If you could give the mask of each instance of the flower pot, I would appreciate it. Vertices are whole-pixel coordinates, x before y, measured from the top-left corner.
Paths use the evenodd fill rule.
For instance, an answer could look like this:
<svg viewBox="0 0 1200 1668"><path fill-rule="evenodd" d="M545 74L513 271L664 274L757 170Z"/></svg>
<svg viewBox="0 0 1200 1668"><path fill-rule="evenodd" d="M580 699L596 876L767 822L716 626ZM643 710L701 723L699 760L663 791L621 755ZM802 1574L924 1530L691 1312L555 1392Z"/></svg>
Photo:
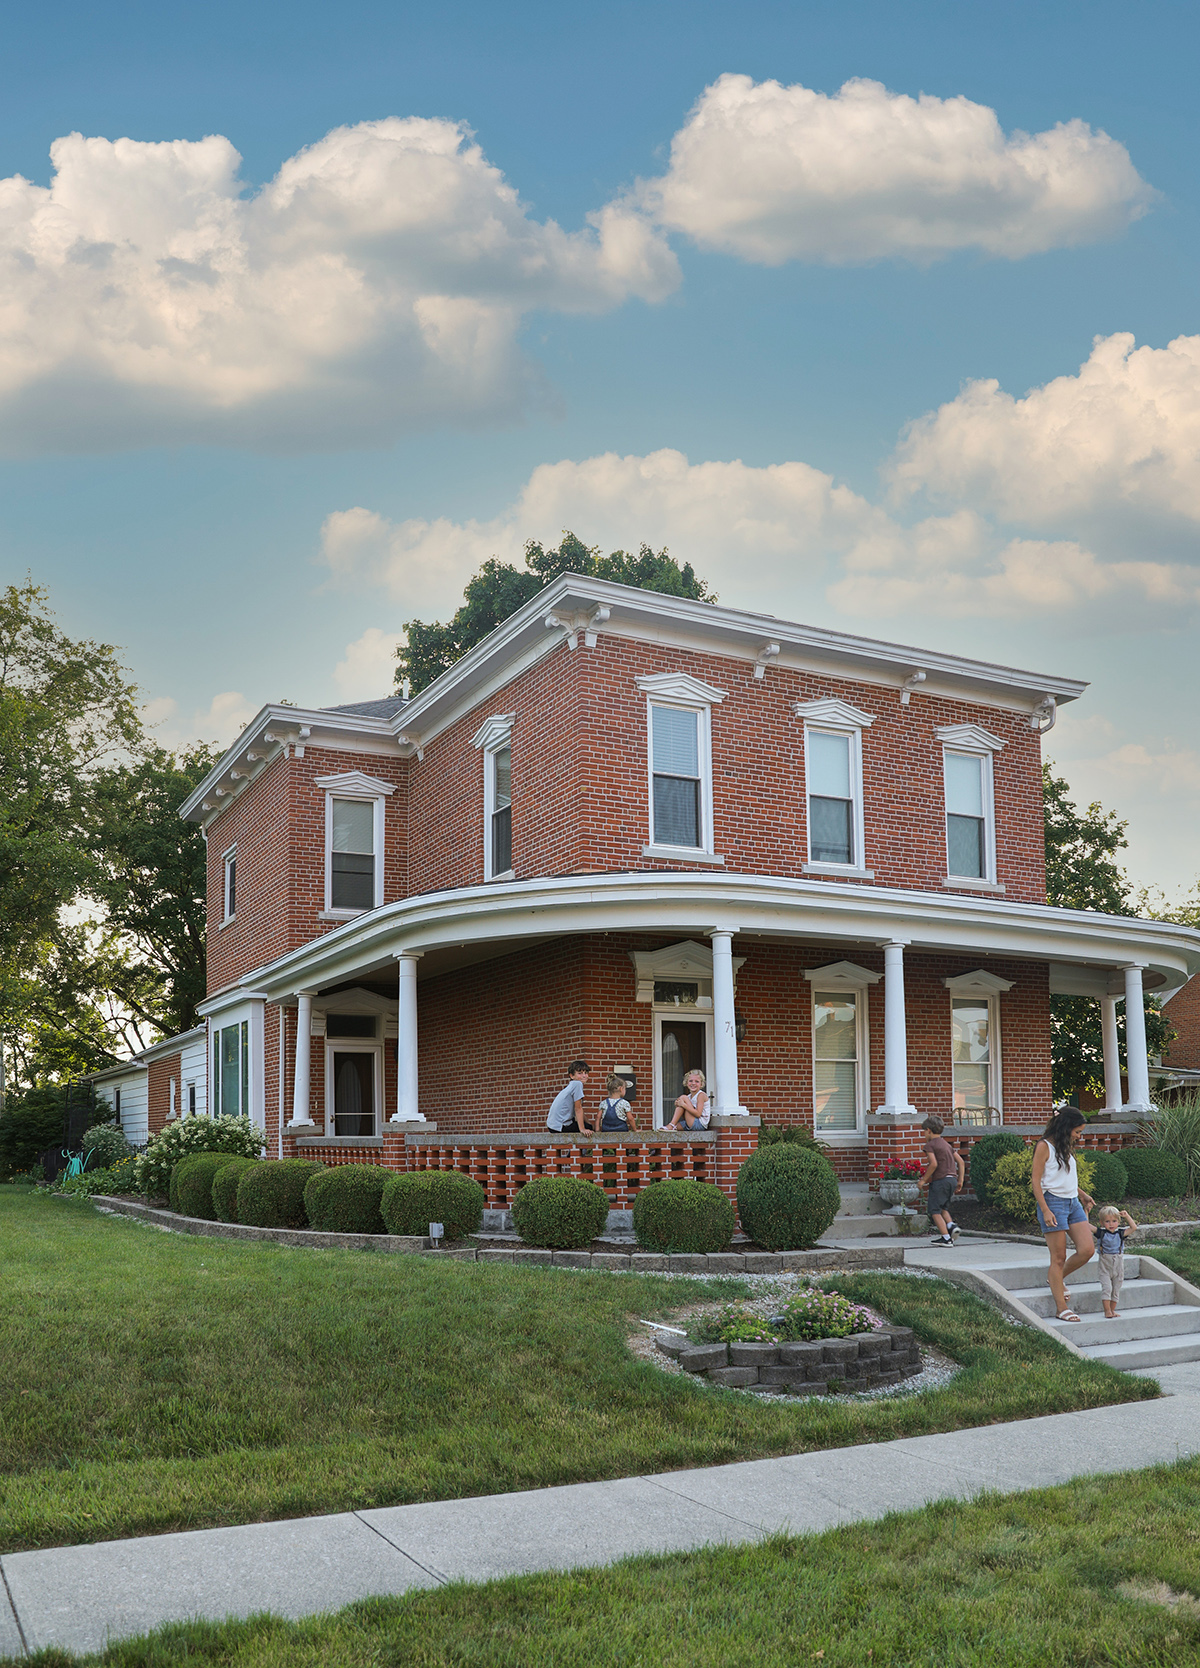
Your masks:
<svg viewBox="0 0 1200 1668"><path fill-rule="evenodd" d="M919 1195L919 1188L916 1182L898 1178L883 1178L880 1183L880 1197L887 1206L912 1206L917 1202Z"/></svg>

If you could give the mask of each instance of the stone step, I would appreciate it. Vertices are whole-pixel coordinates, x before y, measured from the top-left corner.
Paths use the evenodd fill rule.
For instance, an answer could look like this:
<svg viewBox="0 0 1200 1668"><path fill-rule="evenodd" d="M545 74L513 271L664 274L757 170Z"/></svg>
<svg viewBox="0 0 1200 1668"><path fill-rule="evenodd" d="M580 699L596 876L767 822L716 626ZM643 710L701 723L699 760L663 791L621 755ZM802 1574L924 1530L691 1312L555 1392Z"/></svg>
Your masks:
<svg viewBox="0 0 1200 1668"><path fill-rule="evenodd" d="M1155 1367L1200 1360L1200 1331L1156 1339L1143 1339L1090 1346L1083 1349L1087 1357L1126 1371L1134 1372Z"/></svg>
<svg viewBox="0 0 1200 1668"><path fill-rule="evenodd" d="M1127 1280L1121 1291L1119 1305L1120 1309L1128 1309L1170 1305L1174 1297L1174 1286L1172 1281L1148 1279ZM1099 1282L1080 1283L1076 1276L1071 1283L1071 1306L1081 1315L1103 1312ZM1020 1300L1036 1314L1045 1319L1054 1319L1056 1314L1055 1300L1048 1286L1035 1290L1021 1289Z"/></svg>
<svg viewBox="0 0 1200 1668"><path fill-rule="evenodd" d="M1130 1310L1113 1319L1106 1319L1102 1314L1075 1322L1051 1320L1051 1326L1068 1336L1077 1347L1083 1349L1105 1349L1112 1345L1152 1340L1165 1340L1176 1336L1193 1334L1200 1326L1200 1310L1190 1305L1168 1304Z"/></svg>
<svg viewBox="0 0 1200 1668"><path fill-rule="evenodd" d="M865 1191L849 1193L843 1191L837 1219L877 1216L884 1212L884 1204L877 1194L871 1194Z"/></svg>
<svg viewBox="0 0 1200 1668"><path fill-rule="evenodd" d="M897 1218L884 1213L869 1215L837 1216L821 1238L839 1241L850 1239L861 1240L876 1238L894 1238L900 1234ZM924 1218L915 1218L916 1222L924 1223Z"/></svg>
<svg viewBox="0 0 1200 1668"><path fill-rule="evenodd" d="M1026 1290L1046 1287L1047 1258L1018 1264L979 1265L981 1269L1007 1289L1021 1296L1023 1301ZM1140 1277L1140 1258L1126 1254L1125 1261L1125 1286ZM1097 1264L1084 1265L1090 1274ZM1068 1283L1073 1279L1068 1275Z"/></svg>

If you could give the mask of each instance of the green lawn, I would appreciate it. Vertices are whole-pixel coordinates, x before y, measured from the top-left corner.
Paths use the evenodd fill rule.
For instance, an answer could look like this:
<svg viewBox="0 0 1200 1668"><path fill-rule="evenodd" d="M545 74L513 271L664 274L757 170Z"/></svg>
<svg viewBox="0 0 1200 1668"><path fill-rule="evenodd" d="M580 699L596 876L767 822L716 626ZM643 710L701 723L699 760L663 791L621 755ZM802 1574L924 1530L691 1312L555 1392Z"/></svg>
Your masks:
<svg viewBox="0 0 1200 1668"><path fill-rule="evenodd" d="M941 1506L803 1538L779 1538L751 1548L640 1558L609 1569L521 1578L360 1603L336 1615L292 1624L263 1617L239 1623L178 1625L85 1660L111 1668L402 1668L754 1668L1011 1668L1173 1668L1200 1659L1200 1462L1191 1462L1030 1493ZM31 1659L40 1668L74 1668L80 1658L50 1650Z"/></svg>
<svg viewBox="0 0 1200 1668"><path fill-rule="evenodd" d="M1144 1247L1146 1253L1181 1275L1194 1285L1200 1285L1200 1233L1191 1233L1177 1241L1161 1245L1148 1245Z"/></svg>
<svg viewBox="0 0 1200 1668"><path fill-rule="evenodd" d="M537 1487L846 1445L1135 1399L1158 1393L1155 1385L1070 1356L1038 1334L1011 1327L970 1295L938 1282L875 1274L838 1282L968 1365L950 1387L917 1396L871 1403L817 1399L772 1404L664 1374L629 1355L624 1342L631 1318L665 1313L706 1286L648 1276L597 1275L198 1239L101 1215L87 1204L0 1187L0 1263L6 1276L0 1354L9 1367L0 1386L0 1551L170 1530ZM712 1295L730 1296L740 1281L707 1282Z"/></svg>

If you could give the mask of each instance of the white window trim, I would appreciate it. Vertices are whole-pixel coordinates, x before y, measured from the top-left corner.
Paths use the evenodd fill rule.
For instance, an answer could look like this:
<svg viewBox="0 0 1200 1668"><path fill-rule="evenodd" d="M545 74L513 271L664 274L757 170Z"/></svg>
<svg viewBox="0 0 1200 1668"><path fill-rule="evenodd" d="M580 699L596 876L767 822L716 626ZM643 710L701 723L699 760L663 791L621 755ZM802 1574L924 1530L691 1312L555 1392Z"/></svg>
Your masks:
<svg viewBox="0 0 1200 1668"><path fill-rule="evenodd" d="M379 908L384 900L384 867L385 795L356 789L326 787L325 859L324 864L325 879L323 919L344 920L355 918L368 911L359 909L335 908L332 901L333 809L335 799L370 803L373 807L374 885L374 900L372 908Z"/></svg>
<svg viewBox="0 0 1200 1668"><path fill-rule="evenodd" d="M236 842L223 853L222 860L222 914L221 925L223 926L236 919L236 861L237 849ZM234 866L235 909L231 911L229 907L230 881L230 865Z"/></svg>
<svg viewBox="0 0 1200 1668"><path fill-rule="evenodd" d="M503 881L515 878L515 871L511 866L503 872L493 872L492 819L495 809L494 757L497 753L512 746L512 730L515 713L493 715L487 720L473 738L473 744L481 750L483 763L483 834L484 882Z"/></svg>
<svg viewBox="0 0 1200 1668"><path fill-rule="evenodd" d="M868 1141L865 1119L871 1108L870 1063L869 988L880 981L882 976L846 960L821 967L805 970L804 977L809 983L813 1112L813 1132L816 1139L831 1147L862 1146ZM854 990L858 999L856 1003L856 1126L854 1130L822 1130L817 1127L816 1086L816 998L818 991L835 993L840 990Z"/></svg>
<svg viewBox="0 0 1200 1668"><path fill-rule="evenodd" d="M374 1126L370 1134L371 1139L380 1136L385 1121L383 1104L384 1082L383 1042L378 1039L356 1038L325 1038L325 1134L334 1137L336 1130L334 1100L334 1052L370 1053L373 1058L373 1087L372 1091ZM354 1140L349 1136L338 1139Z"/></svg>
<svg viewBox="0 0 1200 1668"><path fill-rule="evenodd" d="M722 863L725 859L716 855L713 828L714 819L711 726L711 706L708 702L665 697L655 693L648 693L646 707L648 814L649 837L642 854L673 859L707 860ZM698 717L698 764L700 775L700 843L695 846L674 845L656 840L654 828L653 707L663 707L693 713Z"/></svg>
<svg viewBox="0 0 1200 1668"><path fill-rule="evenodd" d="M997 888L996 842L994 796L993 752L989 749L948 744L943 746L943 788L945 849L947 858L945 884L980 890ZM981 789L983 809L985 874L981 877L954 875L950 868L949 816L948 797L946 783L946 759L949 754L971 757L981 761Z"/></svg>
<svg viewBox="0 0 1200 1668"><path fill-rule="evenodd" d="M233 1003L209 1015L206 1045L206 1075L210 1078L214 1068L213 1050L215 1033L248 1020L249 1071L248 1082L250 1105L242 1108L256 1128L265 1129L264 1001L258 998ZM209 1081L206 1109L215 1113L216 1098L219 1094L219 1086ZM226 1116L226 1110L222 1105L221 1113Z"/></svg>
<svg viewBox="0 0 1200 1668"><path fill-rule="evenodd" d="M175 1077L169 1077L169 1103L168 1120L173 1120L179 1115L180 1111L178 1100L177 1083Z"/></svg>
<svg viewBox="0 0 1200 1668"><path fill-rule="evenodd" d="M1012 988L1012 983L983 972L943 979L950 998L950 1050L951 1089L950 1104L954 1109L953 1002L957 999L986 1003L988 1010L989 1049L989 1105L1003 1113L1002 1056L999 999L1001 993Z"/></svg>
<svg viewBox="0 0 1200 1668"><path fill-rule="evenodd" d="M826 721L818 722L806 720L804 727L804 801L807 859L803 867L803 873L838 875L866 879L874 879L874 871L865 866L865 833L861 733L861 726ZM812 825L807 770L810 736L814 733L831 734L847 738L849 742L849 766L851 797L852 861L846 865L812 857Z"/></svg>

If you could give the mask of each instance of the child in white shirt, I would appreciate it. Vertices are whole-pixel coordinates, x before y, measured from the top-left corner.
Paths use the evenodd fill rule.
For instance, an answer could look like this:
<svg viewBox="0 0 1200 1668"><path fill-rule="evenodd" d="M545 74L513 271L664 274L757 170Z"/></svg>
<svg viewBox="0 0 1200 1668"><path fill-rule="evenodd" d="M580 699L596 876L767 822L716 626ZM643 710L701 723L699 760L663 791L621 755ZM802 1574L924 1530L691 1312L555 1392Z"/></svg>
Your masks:
<svg viewBox="0 0 1200 1668"><path fill-rule="evenodd" d="M668 1128L679 1129L681 1121L685 1121L688 1129L708 1129L712 1107L705 1091L705 1074L698 1070L693 1070L687 1074L684 1080L684 1092L675 1101L674 1116Z"/></svg>

